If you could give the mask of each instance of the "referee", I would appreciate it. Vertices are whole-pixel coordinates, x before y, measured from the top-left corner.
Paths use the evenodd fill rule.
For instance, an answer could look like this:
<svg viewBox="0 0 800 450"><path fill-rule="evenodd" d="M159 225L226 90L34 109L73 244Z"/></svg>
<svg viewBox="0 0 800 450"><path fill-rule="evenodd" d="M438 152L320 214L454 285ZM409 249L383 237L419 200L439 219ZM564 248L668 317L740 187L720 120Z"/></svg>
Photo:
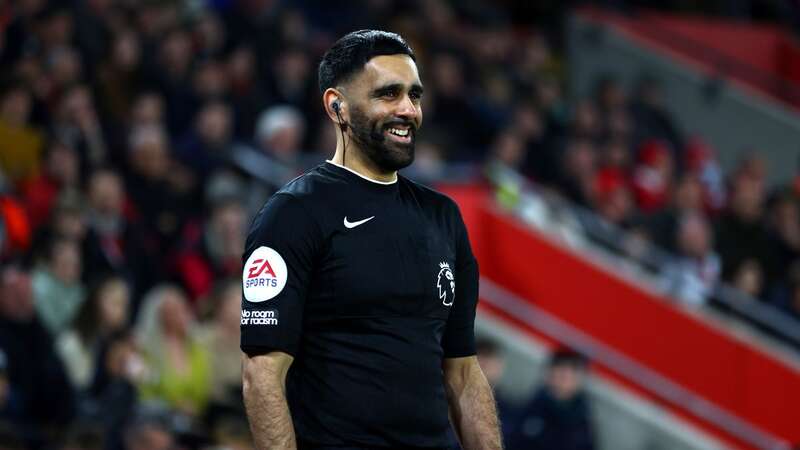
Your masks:
<svg viewBox="0 0 800 450"><path fill-rule="evenodd" d="M244 254L241 347L245 354L243 362L244 400L257 449L442 449L451 447L450 418L464 450L502 448L493 396L475 357L474 322L478 291L478 269L459 210L451 199L398 175L397 171L413 163L416 133L422 121L421 100L423 93L413 51L398 34L364 29L342 37L325 54L319 67L319 83L326 113L337 128L337 146L333 158L287 184L269 199L252 223Z"/></svg>

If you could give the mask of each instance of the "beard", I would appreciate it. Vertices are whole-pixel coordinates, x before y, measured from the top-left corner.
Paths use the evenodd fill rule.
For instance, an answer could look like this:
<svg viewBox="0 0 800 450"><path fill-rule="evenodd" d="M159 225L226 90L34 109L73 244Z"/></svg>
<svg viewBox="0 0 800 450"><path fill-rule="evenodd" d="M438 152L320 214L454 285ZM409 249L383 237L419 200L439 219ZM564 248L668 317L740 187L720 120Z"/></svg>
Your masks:
<svg viewBox="0 0 800 450"><path fill-rule="evenodd" d="M349 126L352 131L352 139L358 143L363 155L380 171L386 173L398 171L408 166L413 162L415 154L415 137L416 127L413 122L399 119L382 122L377 119L370 119L360 108L354 107L351 110L351 120ZM385 134L386 130L396 125L408 126L410 139L409 143L394 142L388 139Z"/></svg>

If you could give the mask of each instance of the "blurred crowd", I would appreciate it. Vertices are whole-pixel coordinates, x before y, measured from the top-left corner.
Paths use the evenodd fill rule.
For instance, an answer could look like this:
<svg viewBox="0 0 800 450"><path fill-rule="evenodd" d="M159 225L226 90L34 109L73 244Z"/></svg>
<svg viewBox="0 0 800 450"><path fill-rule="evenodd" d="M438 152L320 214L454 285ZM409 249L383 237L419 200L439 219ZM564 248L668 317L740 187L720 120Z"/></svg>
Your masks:
<svg viewBox="0 0 800 450"><path fill-rule="evenodd" d="M563 62L560 56L557 13L532 20L529 9L482 1L468 2L367 0L352 2L243 0L145 1L123 0L23 0L0 3L0 264L0 447L7 449L92 449L249 448L247 425L242 412L238 343L241 255L248 220L276 186L332 155L335 133L324 116L316 83L316 65L323 51L342 33L363 27L399 31L415 49L426 89L425 123L417 143L417 159L407 174L423 181L437 180L456 164L478 166L489 160L498 162L680 255L669 272L670 290L689 303L702 303L715 280L723 279L800 317L800 219L797 204L800 183L768 194L764 165L753 151L729 177L723 176L712 148L699 137L684 136L663 107L657 80L645 77L634 92L627 92L611 77L599 81L594 97L569 101L563 90Z"/></svg>
<svg viewBox="0 0 800 450"><path fill-rule="evenodd" d="M488 155L495 163L523 174L549 192L593 211L606 225L611 224L627 232L627 238L649 242L668 252L659 269L662 287L669 295L691 306L709 304L720 306L715 288L722 280L748 296L738 296L736 301L755 299L785 313L789 317L800 318L800 177L787 185L775 186L770 183L765 163L757 149L725 149L739 152L739 162L731 172L724 174L717 158L718 150L704 141L701 135L684 135L664 105L662 92L657 79L644 75L632 89L627 90L612 75L598 80L592 95L576 100L567 106L545 108L538 104L527 112L527 121L518 116L496 135Z"/></svg>

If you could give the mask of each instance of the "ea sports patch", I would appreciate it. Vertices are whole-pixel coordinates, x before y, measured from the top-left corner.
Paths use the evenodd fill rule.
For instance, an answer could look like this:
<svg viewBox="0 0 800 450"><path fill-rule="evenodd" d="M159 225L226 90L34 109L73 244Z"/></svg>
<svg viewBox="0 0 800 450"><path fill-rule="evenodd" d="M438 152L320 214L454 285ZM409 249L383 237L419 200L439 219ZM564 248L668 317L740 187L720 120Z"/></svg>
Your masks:
<svg viewBox="0 0 800 450"><path fill-rule="evenodd" d="M246 300L254 303L266 301L275 297L282 291L286 284L288 272L285 262L278 252L269 247L262 246L253 251L247 260L243 270L243 292Z"/></svg>

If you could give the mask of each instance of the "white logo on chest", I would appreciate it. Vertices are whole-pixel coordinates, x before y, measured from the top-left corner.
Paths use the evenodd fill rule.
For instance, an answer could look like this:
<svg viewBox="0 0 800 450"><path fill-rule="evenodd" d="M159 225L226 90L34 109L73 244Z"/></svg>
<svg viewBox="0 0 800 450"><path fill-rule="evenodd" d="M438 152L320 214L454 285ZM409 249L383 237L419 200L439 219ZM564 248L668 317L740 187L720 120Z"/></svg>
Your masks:
<svg viewBox="0 0 800 450"><path fill-rule="evenodd" d="M442 300L442 304L446 306L451 306L453 303L455 295L455 285L454 276L447 262L440 262L439 265L440 269L437 278L437 285L439 298Z"/></svg>
<svg viewBox="0 0 800 450"><path fill-rule="evenodd" d="M345 215L344 222L344 226L349 229L354 228L367 222L375 217L376 216L372 216L365 219L353 222L349 222L346 216Z"/></svg>

